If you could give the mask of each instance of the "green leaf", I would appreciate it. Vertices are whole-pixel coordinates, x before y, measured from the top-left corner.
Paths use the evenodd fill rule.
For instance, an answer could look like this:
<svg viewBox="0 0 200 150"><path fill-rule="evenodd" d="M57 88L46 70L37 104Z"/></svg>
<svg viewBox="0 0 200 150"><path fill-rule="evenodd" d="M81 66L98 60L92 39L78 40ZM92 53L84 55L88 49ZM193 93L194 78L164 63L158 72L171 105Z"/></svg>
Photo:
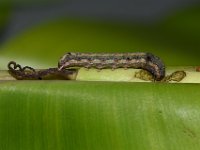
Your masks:
<svg viewBox="0 0 200 150"><path fill-rule="evenodd" d="M199 84L188 84L144 83L112 82L55 81L0 81L0 149L7 150L38 150L89 149L94 150L119 149L128 150L132 149L143 150L167 150L171 149L200 150L200 118ZM58 58L68 51L74 51L109 52L146 51L151 52L162 58L167 65L199 65L199 46L195 37L194 32L184 37L184 30L180 30L182 34L173 34L174 30L171 27L170 22L164 22L151 27L141 26L131 24L127 25L115 23L104 23L88 21L78 21L66 19L60 19L33 28L28 30L2 45L0 53L0 64L1 69L5 69L8 61L13 60L18 61L22 66L28 65L38 69L57 66ZM95 79L99 75L93 70L93 75L89 77L88 72L84 72L86 77ZM3 71L3 79L7 78L7 72ZM180 19L177 24L181 25L182 20ZM111 71L107 70L104 75ZM197 71L195 75L199 76ZM191 49L187 48L191 45ZM0 75L2 78L2 71Z"/></svg>
<svg viewBox="0 0 200 150"><path fill-rule="evenodd" d="M200 141L199 137L200 133L200 121L199 117L200 113L199 88L199 84L162 84L144 83L98 82L42 81L14 81L0 83L0 142L0 147L4 150L18 149L23 150L29 149L46 150L55 149L59 150L66 149L106 149L118 149L157 150L182 149L189 150L199 150L200 146Z"/></svg>

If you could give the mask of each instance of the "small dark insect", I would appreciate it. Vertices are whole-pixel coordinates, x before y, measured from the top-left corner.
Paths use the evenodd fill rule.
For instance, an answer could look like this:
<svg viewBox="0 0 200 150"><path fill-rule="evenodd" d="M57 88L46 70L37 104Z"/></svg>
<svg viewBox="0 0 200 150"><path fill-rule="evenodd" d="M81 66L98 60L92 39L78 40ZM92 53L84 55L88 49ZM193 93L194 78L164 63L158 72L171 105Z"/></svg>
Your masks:
<svg viewBox="0 0 200 150"><path fill-rule="evenodd" d="M117 68L140 68L146 70L151 73L152 73L156 81L157 80L161 80L165 75L165 66L161 59L154 55L150 53L144 53L139 52L135 53L67 53L59 59L58 66L59 70L67 69L71 67L75 67L96 68L98 69L109 68L113 69Z"/></svg>

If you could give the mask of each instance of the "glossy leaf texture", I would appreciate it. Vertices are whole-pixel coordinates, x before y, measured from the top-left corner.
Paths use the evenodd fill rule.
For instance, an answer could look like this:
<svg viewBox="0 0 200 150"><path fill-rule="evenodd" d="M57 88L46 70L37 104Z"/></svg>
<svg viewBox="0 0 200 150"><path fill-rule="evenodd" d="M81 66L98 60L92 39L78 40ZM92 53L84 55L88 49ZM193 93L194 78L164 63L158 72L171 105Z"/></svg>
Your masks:
<svg viewBox="0 0 200 150"><path fill-rule="evenodd" d="M108 150L106 149L127 150L133 149L142 150L200 150L200 117L199 84L178 84L156 83L100 82L66 81L55 81L0 81L0 149L5 150L61 150L65 149ZM6 69L8 61L14 60L24 66L28 65L38 69L50 67L56 67L59 57L68 51L93 52L110 52L147 51L159 56L165 62L167 66L180 65L199 65L199 41L197 41L199 34L199 26L192 28L194 32L184 31L188 24L184 24L185 17L189 18L193 15L194 21L199 21L195 17L194 13L188 13L188 17L183 13L178 17L170 18L157 25L149 27L134 25L124 25L116 23L103 23L87 21L79 21L66 19L62 19L48 23L32 28L1 45L0 58L0 69ZM180 16L184 16L181 20Z"/></svg>
<svg viewBox="0 0 200 150"><path fill-rule="evenodd" d="M200 113L199 88L199 84L164 84L142 83L89 82L37 81L13 81L11 82L4 82L0 83L0 127L0 148L6 150L13 149L17 150L34 149L40 150L49 149L106 149L124 149L153 150L186 149L198 150L200 146L200 140L199 136L200 132L200 121L199 117Z"/></svg>

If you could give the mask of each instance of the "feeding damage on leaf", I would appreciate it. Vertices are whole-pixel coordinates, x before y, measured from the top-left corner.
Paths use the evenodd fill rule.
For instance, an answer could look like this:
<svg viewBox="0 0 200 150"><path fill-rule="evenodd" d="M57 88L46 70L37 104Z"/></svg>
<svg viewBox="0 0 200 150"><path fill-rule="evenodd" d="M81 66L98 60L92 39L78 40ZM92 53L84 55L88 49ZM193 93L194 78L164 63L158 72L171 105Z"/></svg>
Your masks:
<svg viewBox="0 0 200 150"><path fill-rule="evenodd" d="M142 81L161 82L179 82L183 80L186 76L186 72L182 70L177 71L175 70L169 74L165 75L165 66L159 57L155 56L150 53L146 53L138 52L136 53L68 53L61 57L58 63L58 67L46 69L38 70L28 66L22 67L14 61L9 62L8 66L9 72L12 76L19 80L50 80L54 79L63 80L77 80L77 77L80 73L81 68L86 68L88 72L88 70L93 70L89 68L96 68L99 73L103 75L104 70L108 69L115 70L121 70L117 68L124 68L124 72L129 68L132 68L132 70L137 70L132 74L132 78L139 79ZM110 76L114 76L116 75L111 73ZM137 69L141 69L138 72ZM100 76L97 73L96 76ZM125 75L123 73L120 75ZM120 81L119 79L115 81ZM84 76L83 79L80 80L84 80ZM131 80L126 80L129 81Z"/></svg>
<svg viewBox="0 0 200 150"><path fill-rule="evenodd" d="M73 78L77 73L77 70L73 69L67 70L59 70L56 68L52 68L41 70L36 70L31 67L27 66L23 67L15 62L13 61L12 61L8 63L9 73L17 79L20 80L34 80L57 79L62 79L69 80Z"/></svg>

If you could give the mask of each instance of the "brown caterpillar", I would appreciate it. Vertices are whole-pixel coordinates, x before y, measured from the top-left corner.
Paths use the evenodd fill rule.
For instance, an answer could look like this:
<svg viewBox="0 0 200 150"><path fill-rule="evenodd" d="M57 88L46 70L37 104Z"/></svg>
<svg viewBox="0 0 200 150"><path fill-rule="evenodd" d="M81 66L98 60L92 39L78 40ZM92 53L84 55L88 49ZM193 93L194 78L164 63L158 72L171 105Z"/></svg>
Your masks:
<svg viewBox="0 0 200 150"><path fill-rule="evenodd" d="M77 53L74 52L70 53L71 52L67 53L62 57L60 59L58 63L59 70L66 69L72 67L76 67L95 68L99 69L108 68L114 69L119 68L140 68L148 71L154 75L155 80L160 80L165 77L165 66L163 62L162 62L160 58L150 53L143 53L139 52L133 53Z"/></svg>

